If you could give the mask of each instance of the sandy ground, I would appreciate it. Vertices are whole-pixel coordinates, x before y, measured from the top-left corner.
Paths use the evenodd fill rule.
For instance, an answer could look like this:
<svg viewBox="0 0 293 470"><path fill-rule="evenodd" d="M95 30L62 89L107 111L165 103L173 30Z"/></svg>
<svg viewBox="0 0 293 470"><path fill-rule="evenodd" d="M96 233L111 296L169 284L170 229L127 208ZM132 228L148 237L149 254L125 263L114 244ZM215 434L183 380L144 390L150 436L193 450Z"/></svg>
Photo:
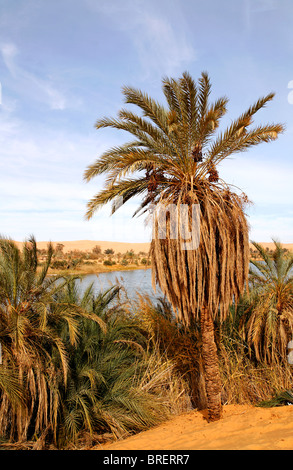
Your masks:
<svg viewBox="0 0 293 470"><path fill-rule="evenodd" d="M139 253L140 251L148 253L150 245L149 243L133 243L117 242L105 241L83 240L77 240L75 241L62 241L52 242L55 247L59 243L64 244L63 252L65 253L72 250L91 251L98 244L104 252L105 249L111 248L117 253L125 253L132 249L135 253ZM48 241L37 241L37 245L39 249L43 249L47 248ZM293 250L293 243L289 243L285 244L282 244L285 249ZM265 248L268 247L272 249L274 248L274 243L264 243L260 242ZM16 242L20 247L22 244L22 242L18 241Z"/></svg>
<svg viewBox="0 0 293 470"><path fill-rule="evenodd" d="M293 406L285 406L267 409L243 405L225 405L222 420L209 424L204 417L204 412L193 411L176 417L164 424L126 439L101 446L96 446L94 450L114 451L119 450L293 450Z"/></svg>

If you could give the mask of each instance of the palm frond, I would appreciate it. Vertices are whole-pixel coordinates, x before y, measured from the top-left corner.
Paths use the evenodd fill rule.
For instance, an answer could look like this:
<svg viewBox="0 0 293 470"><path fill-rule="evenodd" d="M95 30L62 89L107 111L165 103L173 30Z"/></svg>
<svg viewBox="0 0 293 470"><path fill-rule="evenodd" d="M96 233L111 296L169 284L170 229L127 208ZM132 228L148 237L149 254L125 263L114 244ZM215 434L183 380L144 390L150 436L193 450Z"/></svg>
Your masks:
<svg viewBox="0 0 293 470"><path fill-rule="evenodd" d="M292 390L289 390L281 392L274 397L268 400L264 400L258 403L256 406L261 407L267 408L288 405L293 405L293 394Z"/></svg>
<svg viewBox="0 0 293 470"><path fill-rule="evenodd" d="M147 190L149 182L146 178L142 178L132 179L128 179L122 180L114 185L110 186L105 189L100 191L97 195L90 200L87 206L88 208L86 215L87 219L91 218L96 210L105 205L119 196L123 198L123 204L133 197L143 193L143 192ZM114 213L115 211L115 204L111 212Z"/></svg>
<svg viewBox="0 0 293 470"><path fill-rule="evenodd" d="M144 116L149 118L161 129L163 133L167 136L169 135L167 118L167 114L165 108L156 101L148 96L148 95L135 88L125 86L122 90L125 97L125 102L129 104L133 104L138 106L143 112Z"/></svg>

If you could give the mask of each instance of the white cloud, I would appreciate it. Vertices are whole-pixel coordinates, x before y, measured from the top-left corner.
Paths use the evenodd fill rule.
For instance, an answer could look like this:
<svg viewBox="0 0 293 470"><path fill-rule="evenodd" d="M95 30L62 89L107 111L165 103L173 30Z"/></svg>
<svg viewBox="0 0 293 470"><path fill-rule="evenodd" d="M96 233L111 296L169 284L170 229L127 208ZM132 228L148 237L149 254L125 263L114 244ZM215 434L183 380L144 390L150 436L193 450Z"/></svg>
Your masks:
<svg viewBox="0 0 293 470"><path fill-rule="evenodd" d="M149 15L144 15L138 23L137 30L133 36L133 39L139 52L139 57L145 71L150 75L155 69L163 69L165 74L169 75L178 72L197 57L193 48L187 40L186 36L180 29L180 32L174 30L169 22L165 19L156 17ZM139 29L144 34L137 34Z"/></svg>
<svg viewBox="0 0 293 470"><path fill-rule="evenodd" d="M0 48L4 62L7 67L13 76L14 76L16 71L15 68L14 59L17 55L19 51L15 45L16 44L10 43L3 43Z"/></svg>
<svg viewBox="0 0 293 470"><path fill-rule="evenodd" d="M278 4L277 0L245 0L244 7L245 5L245 19L246 27L249 31L254 21L256 25L259 20L259 14L264 14L278 8Z"/></svg>
<svg viewBox="0 0 293 470"><path fill-rule="evenodd" d="M273 239L277 239L284 243L292 243L293 237L293 213L292 217L280 216L275 213L265 216L258 214L257 216L253 216L249 217L249 221L251 225L250 239L254 241L269 242Z"/></svg>
<svg viewBox="0 0 293 470"><path fill-rule="evenodd" d="M44 133L32 132L25 124L8 112L0 115L0 143L1 153L0 166L2 177L0 189L0 202L1 232L20 240L32 233L40 240L66 240L82 239L128 241L150 241L150 227L145 228L145 217L131 218L138 205L137 201L129 202L110 218L110 206L97 212L89 222L84 220L87 201L101 189L104 181L103 177L96 178L88 184L82 181L83 170L105 149L116 143L103 137L99 141L99 145L94 137L86 137L64 131L61 135L57 130ZM276 170L276 162L270 162L260 155L246 155L236 156L222 165L219 176L243 189L255 204L250 211L251 237L258 241L270 241L272 236L277 236L284 242L292 241L293 235L292 200L292 169L289 162Z"/></svg>
<svg viewBox="0 0 293 470"><path fill-rule="evenodd" d="M293 196L293 188L292 184L293 170L292 164L287 163L280 164L280 160L270 161L263 156L249 155L237 155L233 159L224 161L221 166L219 172L220 176L228 183L233 184L245 192L250 200L256 205L264 204L268 206L274 204L292 204Z"/></svg>
<svg viewBox="0 0 293 470"><path fill-rule="evenodd" d="M174 25L162 12L161 14L147 2L137 1L112 2L104 1L87 0L87 4L91 10L104 14L117 28L128 36L132 46L136 49L138 59L143 70L144 78L150 79L155 73L161 75L171 75L182 71L185 66L196 59L196 52L188 35L189 28L186 21L181 12L180 3L173 2L171 10L175 18Z"/></svg>
<svg viewBox="0 0 293 470"><path fill-rule="evenodd" d="M234 156L233 159L224 161L221 166L219 173L222 178L228 183L233 184L241 190L245 192L253 204L248 210L248 218L251 229L250 238L257 241L270 242L273 237L278 237L283 243L288 243L293 241L293 188L292 184L293 170L292 163L286 162L280 163L280 160L271 161L260 154L243 155Z"/></svg>
<svg viewBox="0 0 293 470"><path fill-rule="evenodd" d="M109 217L109 209L104 209L98 212L92 220L86 222L83 218L83 209L75 211L77 212L68 211L62 200L59 203L60 210L42 211L12 211L8 213L3 213L0 209L0 216L2 221L0 233L16 240L20 241L26 238L32 233L38 241L78 240L82 239L95 240L135 242L143 242L150 241L151 229L146 229L142 219L133 219L131 210L124 216L114 217L116 216Z"/></svg>
<svg viewBox="0 0 293 470"><path fill-rule="evenodd" d="M5 64L10 73L15 86L17 86L19 92L33 100L34 100L46 103L52 110L62 110L66 108L67 104L65 96L58 90L55 87L51 80L42 78L26 70L17 63L17 56L21 55L15 44L11 43L2 43L0 46L0 51Z"/></svg>
<svg viewBox="0 0 293 470"><path fill-rule="evenodd" d="M1 150L0 167L1 174L0 197L0 218L1 222L0 233L20 241L33 233L38 240L70 240L83 239L125 241L149 241L149 231L145 230L143 218L131 218L138 204L131 202L121 208L118 213L110 218L110 207L103 208L89 221L85 221L86 203L97 192L102 188L104 178L100 177L87 184L82 180L84 169L105 149L114 144L104 139L97 142L94 136L85 136L67 131L49 130L45 133L37 131L18 119L14 118L12 113L5 111L0 114L0 146Z"/></svg>

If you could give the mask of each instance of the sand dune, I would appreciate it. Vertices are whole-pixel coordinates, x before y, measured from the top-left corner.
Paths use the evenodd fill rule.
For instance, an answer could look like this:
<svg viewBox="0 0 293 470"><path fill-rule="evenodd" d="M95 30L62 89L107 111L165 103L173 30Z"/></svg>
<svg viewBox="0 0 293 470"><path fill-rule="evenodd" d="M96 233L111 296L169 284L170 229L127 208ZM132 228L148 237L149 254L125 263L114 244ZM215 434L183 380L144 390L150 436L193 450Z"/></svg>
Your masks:
<svg viewBox="0 0 293 470"><path fill-rule="evenodd" d="M213 423L208 423L204 417L204 412L193 411L174 418L169 422L121 441L96 447L93 449L110 451L121 450L289 450L293 449L293 406L285 406L266 409L243 405L226 405L224 408L223 419Z"/></svg>
<svg viewBox="0 0 293 470"><path fill-rule="evenodd" d="M105 249L111 248L117 253L125 253L132 249L135 253L144 252L148 253L150 244L148 243L135 243L119 242L105 241L83 240L76 240L74 241L60 241L52 242L54 247L59 243L64 245L63 252L65 253L72 250L91 251L98 244L104 252ZM46 249L47 247L48 241L37 241L37 247L40 249ZM20 246L22 245L22 242L17 241L16 243Z"/></svg>
<svg viewBox="0 0 293 470"><path fill-rule="evenodd" d="M259 243L265 248L274 249L274 244L269 242L257 242ZM281 243L283 247L289 249L287 250L293 251L293 243ZM251 247L254 248L252 244L251 243Z"/></svg>
<svg viewBox="0 0 293 470"><path fill-rule="evenodd" d="M132 249L136 253L141 252L149 252L150 243L134 243L107 241L83 240L77 240L75 241L62 241L52 242L55 247L59 243L65 245L63 249L64 253L72 250L91 251L98 244L104 252L105 249L111 248L117 253L124 253ZM48 241L37 241L37 245L39 249L43 249L47 247ZM260 244L273 250L274 243L260 242ZM293 251L293 243L289 243L285 244L282 244L284 248L286 248ZM20 246L22 245L22 242L17 241L16 243Z"/></svg>

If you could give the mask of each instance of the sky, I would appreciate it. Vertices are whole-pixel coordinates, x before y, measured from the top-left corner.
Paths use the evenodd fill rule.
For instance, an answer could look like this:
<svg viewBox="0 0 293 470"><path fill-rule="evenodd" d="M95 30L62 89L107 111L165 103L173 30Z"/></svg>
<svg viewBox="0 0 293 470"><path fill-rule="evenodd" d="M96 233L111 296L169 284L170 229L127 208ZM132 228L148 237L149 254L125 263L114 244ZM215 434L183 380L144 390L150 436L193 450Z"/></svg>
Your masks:
<svg viewBox="0 0 293 470"><path fill-rule="evenodd" d="M166 76L177 78L186 70L197 80L202 71L208 71L213 87L211 100L227 95L229 99L226 125L237 117L259 98L273 91L275 99L256 115L256 123L283 123L287 129L276 141L259 145L224 162L219 169L220 177L244 191L253 203L247 210L251 240L267 242L275 238L284 243L293 242L293 35L293 0L92 0L0 0L0 167L1 171L0 194L0 234L21 241L33 234L38 241L99 240L134 242L150 242L151 232L143 217L131 217L140 201L130 201L110 218L110 207L103 208L89 221L85 220L86 204L104 185L104 175L86 183L83 179L84 170L107 149L129 140L129 136L112 129L95 130L95 122L104 116L115 117L120 108L125 107L121 90L125 84L141 89L165 104L162 92L162 78Z"/></svg>

